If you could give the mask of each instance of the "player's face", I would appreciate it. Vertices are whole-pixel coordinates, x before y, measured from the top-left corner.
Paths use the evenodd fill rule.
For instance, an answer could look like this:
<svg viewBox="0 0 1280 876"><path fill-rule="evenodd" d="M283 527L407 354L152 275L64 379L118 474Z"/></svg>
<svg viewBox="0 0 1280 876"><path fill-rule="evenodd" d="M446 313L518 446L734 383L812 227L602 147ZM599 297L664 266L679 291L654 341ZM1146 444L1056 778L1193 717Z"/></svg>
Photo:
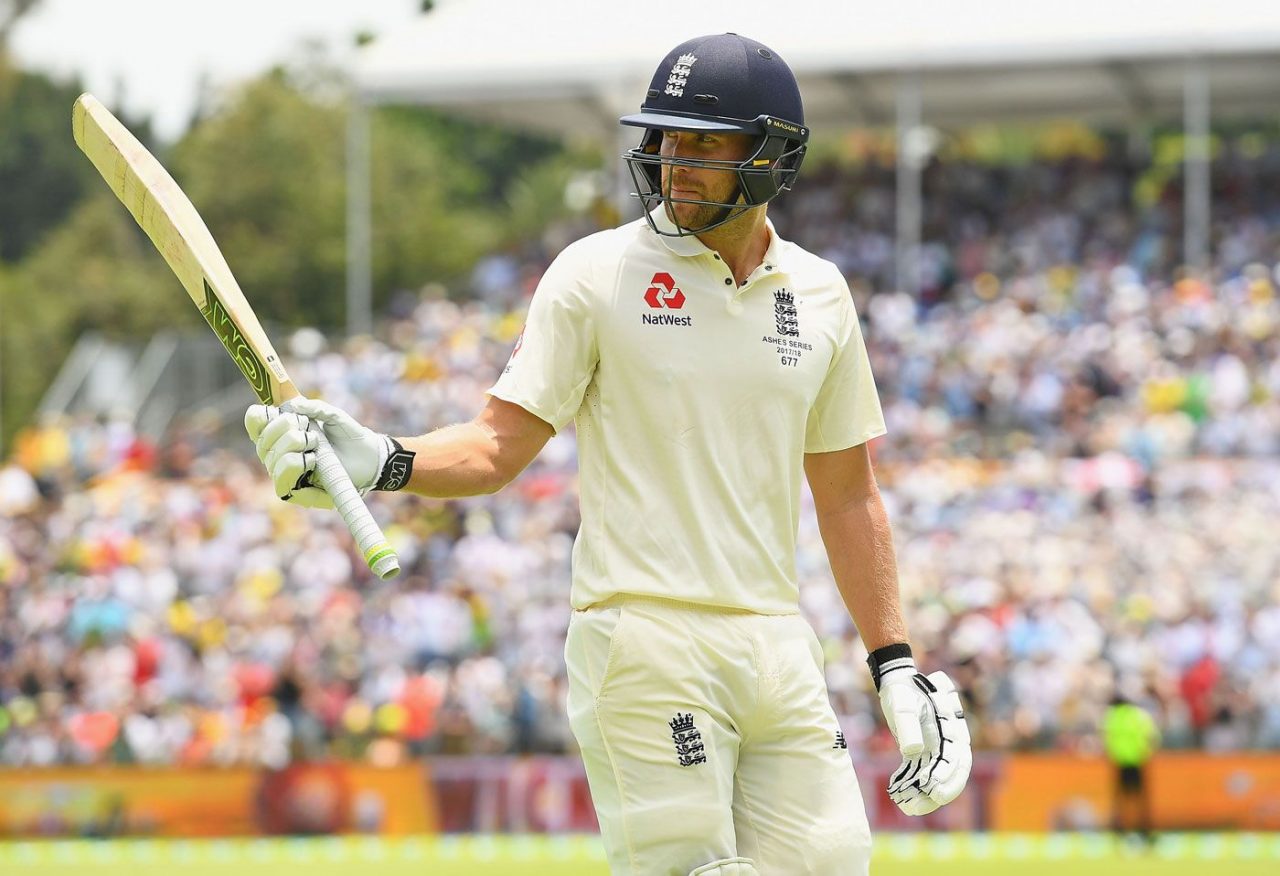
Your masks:
<svg viewBox="0 0 1280 876"><path fill-rule="evenodd" d="M726 203L736 199L737 178L733 171L664 164L661 169L662 192L668 198ZM750 135L733 133L707 133L664 131L659 154L666 159L672 157L710 160L741 161L750 155L754 141ZM717 221L721 214L721 207L667 201L672 220L682 227L695 230Z"/></svg>

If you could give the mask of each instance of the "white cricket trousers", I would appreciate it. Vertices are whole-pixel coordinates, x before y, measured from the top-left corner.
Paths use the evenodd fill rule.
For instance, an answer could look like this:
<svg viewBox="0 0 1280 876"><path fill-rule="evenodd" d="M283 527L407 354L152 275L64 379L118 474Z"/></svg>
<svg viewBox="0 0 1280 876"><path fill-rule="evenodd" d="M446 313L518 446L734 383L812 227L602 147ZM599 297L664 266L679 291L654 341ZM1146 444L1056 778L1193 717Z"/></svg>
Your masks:
<svg viewBox="0 0 1280 876"><path fill-rule="evenodd" d="M621 597L572 615L566 640L569 720L580 747L613 876L684 876L708 864L725 861L724 872L782 876L867 876L871 849L870 832L857 781L826 690L821 649L811 626L799 615L762 615L643 597ZM753 869L731 862L749 858Z"/></svg>

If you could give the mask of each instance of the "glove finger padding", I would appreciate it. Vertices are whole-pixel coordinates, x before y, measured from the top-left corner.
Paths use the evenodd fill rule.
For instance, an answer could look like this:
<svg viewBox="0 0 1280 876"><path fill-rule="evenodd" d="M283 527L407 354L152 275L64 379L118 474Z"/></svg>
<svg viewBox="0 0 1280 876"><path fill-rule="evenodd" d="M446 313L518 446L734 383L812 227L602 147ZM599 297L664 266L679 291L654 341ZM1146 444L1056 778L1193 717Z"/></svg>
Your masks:
<svg viewBox="0 0 1280 876"><path fill-rule="evenodd" d="M303 479L315 466L316 437L309 432L309 423L306 418L290 413L281 412L267 423L260 434L256 446L259 457L270 475L277 495L283 499L289 499L294 489L303 486Z"/></svg>
<svg viewBox="0 0 1280 876"><path fill-rule="evenodd" d="M950 678L942 671L931 673L928 679L936 690L929 695L935 709L940 740L939 749L922 788L937 805L944 805L955 799L965 787L972 768L971 738L958 692Z"/></svg>
<svg viewBox="0 0 1280 876"><path fill-rule="evenodd" d="M311 430L288 429L266 451L266 456L261 460L275 480L275 474L279 467L290 463L286 461L286 457L299 456L314 452L317 447L316 433ZM308 466L304 464L303 469L309 472L314 466L314 461Z"/></svg>
<svg viewBox="0 0 1280 876"><path fill-rule="evenodd" d="M318 486L307 486L294 489L290 495L282 498L294 505L311 508L324 509L331 509L335 507L333 500L323 488Z"/></svg>
<svg viewBox="0 0 1280 876"><path fill-rule="evenodd" d="M256 444L261 433L267 424L278 412L278 408L258 404L250 406L246 411L244 419L245 428L251 440Z"/></svg>
<svg viewBox="0 0 1280 876"><path fill-rule="evenodd" d="M272 407L254 406L263 408L266 413L265 421L260 420L254 423L257 427L257 434L254 438L256 453L265 466L272 450L283 440L288 440L293 445L298 445L297 435L305 434L310 424L307 418ZM249 430L249 414L246 414L246 429Z"/></svg>
<svg viewBox="0 0 1280 876"><path fill-rule="evenodd" d="M931 744L926 736L929 727L933 724L931 708L927 696L912 680L917 674L901 671L884 677L879 695L883 713L890 730L893 734L905 763L910 760L932 752L936 745L936 740Z"/></svg>
<svg viewBox="0 0 1280 876"><path fill-rule="evenodd" d="M912 794L893 798L895 802L904 814L915 817L929 814L937 810L942 805L925 795L917 787Z"/></svg>
<svg viewBox="0 0 1280 876"><path fill-rule="evenodd" d="M902 793L911 788L919 787L925 775L930 763L930 759L923 757L905 759L899 767L891 776L887 790L891 796L898 793Z"/></svg>
<svg viewBox="0 0 1280 876"><path fill-rule="evenodd" d="M317 441L315 429L320 428L305 416L272 406L254 405L248 408L245 415L245 429L255 444L256 452L271 478L277 495L283 500L308 507L333 508L333 502L324 490L311 484L311 474L314 470Z"/></svg>
<svg viewBox="0 0 1280 876"><path fill-rule="evenodd" d="M308 485L303 481L315 467L315 453L287 451L277 454L274 448L264 462L267 466L275 491L280 498L288 500L296 489Z"/></svg>
<svg viewBox="0 0 1280 876"><path fill-rule="evenodd" d="M927 814L938 808L938 804L930 799L921 786L921 778L930 765L926 758L920 757L905 761L891 777L888 789L889 796L904 814L915 816Z"/></svg>

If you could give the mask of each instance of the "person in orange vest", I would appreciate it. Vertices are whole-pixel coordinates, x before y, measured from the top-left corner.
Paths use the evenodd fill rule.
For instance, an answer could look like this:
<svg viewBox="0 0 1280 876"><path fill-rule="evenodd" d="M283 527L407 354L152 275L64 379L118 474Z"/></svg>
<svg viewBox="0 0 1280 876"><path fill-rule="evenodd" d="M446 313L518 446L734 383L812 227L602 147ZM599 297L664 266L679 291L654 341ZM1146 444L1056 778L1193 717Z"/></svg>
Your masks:
<svg viewBox="0 0 1280 876"><path fill-rule="evenodd" d="M1114 830L1118 833L1135 829L1149 843L1153 838L1153 826L1149 786L1145 767L1159 746L1161 737L1160 732L1152 716L1145 710L1121 694L1116 694L1105 714L1103 724L1103 740L1107 756L1115 768L1114 799L1112 822Z"/></svg>

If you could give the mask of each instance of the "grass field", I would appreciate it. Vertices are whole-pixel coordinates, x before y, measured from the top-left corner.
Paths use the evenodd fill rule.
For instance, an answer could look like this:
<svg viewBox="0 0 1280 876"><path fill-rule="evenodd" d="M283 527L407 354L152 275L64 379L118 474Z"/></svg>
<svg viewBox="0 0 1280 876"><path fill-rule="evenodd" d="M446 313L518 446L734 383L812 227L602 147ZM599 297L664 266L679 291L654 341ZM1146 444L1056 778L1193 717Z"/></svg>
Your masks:
<svg viewBox="0 0 1280 876"><path fill-rule="evenodd" d="M347 876L358 871L384 876L607 876L602 850L596 837L503 837L465 836L457 837L390 839L347 837L307 839L152 840L0 842L0 874L55 876L154 876L177 873L187 876ZM1147 876L1187 876L1215 871L1232 876L1258 876L1280 872L1280 834L1172 834L1162 836L1153 850L1134 848L1105 835L915 834L878 837L873 876Z"/></svg>

